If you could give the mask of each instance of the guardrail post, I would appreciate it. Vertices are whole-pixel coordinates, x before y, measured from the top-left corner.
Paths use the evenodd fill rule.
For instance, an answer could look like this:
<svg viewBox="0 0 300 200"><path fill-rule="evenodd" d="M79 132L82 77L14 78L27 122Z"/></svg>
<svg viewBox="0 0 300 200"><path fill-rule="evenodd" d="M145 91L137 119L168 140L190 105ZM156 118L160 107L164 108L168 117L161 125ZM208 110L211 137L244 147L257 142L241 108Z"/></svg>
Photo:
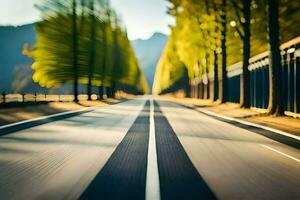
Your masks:
<svg viewBox="0 0 300 200"><path fill-rule="evenodd" d="M291 111L290 98L291 94L290 93L290 57L288 54L287 61L287 111Z"/></svg>
<svg viewBox="0 0 300 200"><path fill-rule="evenodd" d="M190 92L190 97L193 98L193 85L191 83L189 84L191 89Z"/></svg>
<svg viewBox="0 0 300 200"><path fill-rule="evenodd" d="M206 87L207 85L207 99L210 99L210 79L208 74L206 74L207 83Z"/></svg>
<svg viewBox="0 0 300 200"><path fill-rule="evenodd" d="M201 94L199 95L201 95L201 99L204 99L204 86L203 81L201 78L200 86L201 90Z"/></svg>
<svg viewBox="0 0 300 200"><path fill-rule="evenodd" d="M295 89L296 93L296 104L295 109L296 113L300 113L300 57L297 56L295 59L296 67L295 78L296 76L296 85Z"/></svg>
<svg viewBox="0 0 300 200"><path fill-rule="evenodd" d="M22 98L22 101L24 104L25 100L25 94L23 93L21 94Z"/></svg>
<svg viewBox="0 0 300 200"><path fill-rule="evenodd" d="M282 84L281 88L283 96L284 100L283 98L283 103L284 109L286 112L288 105L287 100L288 102L287 91L287 68L288 70L287 61L287 54L284 49L282 52L282 58L281 56L282 62L282 74L283 72L282 77L283 75L282 80Z"/></svg>
<svg viewBox="0 0 300 200"><path fill-rule="evenodd" d="M266 74L265 65L264 68L262 70L262 108L263 108L265 109L267 105L266 104L266 97L267 91L266 93L267 88L265 82L266 78Z"/></svg>
<svg viewBox="0 0 300 200"><path fill-rule="evenodd" d="M251 70L249 70L250 85L250 107L253 107L253 71Z"/></svg>
<svg viewBox="0 0 300 200"><path fill-rule="evenodd" d="M253 74L254 72L254 107L257 107L257 69L254 69Z"/></svg>
<svg viewBox="0 0 300 200"><path fill-rule="evenodd" d="M198 94L197 93L197 84L196 81L193 85L193 98L197 98Z"/></svg>
<svg viewBox="0 0 300 200"><path fill-rule="evenodd" d="M263 80L262 76L263 78L263 72L261 67L258 71L259 75L259 86L260 84L259 91L259 108L263 108Z"/></svg>
<svg viewBox="0 0 300 200"><path fill-rule="evenodd" d="M291 110L289 111L294 112L295 106L294 108L295 103L294 105L295 99L295 75L294 77L295 71L295 67L294 52L291 52L290 55L290 61L291 75L290 73L291 79Z"/></svg>
<svg viewBox="0 0 300 200"><path fill-rule="evenodd" d="M4 92L6 91L2 92L3 99L3 103L6 103L6 92Z"/></svg>
<svg viewBox="0 0 300 200"><path fill-rule="evenodd" d="M294 103L293 105L294 109L293 109L295 114L296 112L297 114L297 64L296 60L295 53L293 53L293 57L292 58L293 62L294 74L293 73L294 84L293 89L294 87L294 100L293 104Z"/></svg>

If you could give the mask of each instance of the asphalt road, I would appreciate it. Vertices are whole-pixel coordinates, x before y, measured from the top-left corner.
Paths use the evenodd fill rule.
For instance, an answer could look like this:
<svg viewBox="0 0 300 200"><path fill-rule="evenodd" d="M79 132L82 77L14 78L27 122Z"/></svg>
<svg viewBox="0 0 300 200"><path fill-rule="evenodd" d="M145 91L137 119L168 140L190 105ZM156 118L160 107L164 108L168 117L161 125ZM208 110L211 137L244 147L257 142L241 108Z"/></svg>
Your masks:
<svg viewBox="0 0 300 200"><path fill-rule="evenodd" d="M191 109L186 108L175 103L158 99L153 101L145 97L104 107L100 107L90 112L44 124L36 123L38 125L6 135L0 137L0 199L133 199L271 199L300 199L300 150L275 141L253 132L213 118Z"/></svg>

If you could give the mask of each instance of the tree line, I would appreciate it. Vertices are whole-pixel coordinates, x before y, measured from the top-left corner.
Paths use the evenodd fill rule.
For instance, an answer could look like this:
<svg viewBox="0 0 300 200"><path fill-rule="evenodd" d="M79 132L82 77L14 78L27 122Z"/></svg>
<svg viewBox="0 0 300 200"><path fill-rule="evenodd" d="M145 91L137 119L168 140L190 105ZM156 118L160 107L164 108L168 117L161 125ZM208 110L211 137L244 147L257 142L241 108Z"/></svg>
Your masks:
<svg viewBox="0 0 300 200"><path fill-rule="evenodd" d="M299 36L300 31L298 13L299 15L300 5L297 1L287 0L204 0L199 1L193 0L168 0L170 6L168 13L176 19L175 25L171 27L171 34L164 52L159 62L153 87L154 93L160 93L170 87L187 73L190 81L202 79L200 80L204 82L209 83L210 79L214 80L215 90L218 90L218 100L222 103L226 102L228 98L227 67L239 61L243 62L241 81L240 106L246 108L250 108L250 82L249 61L251 57L269 49L270 55L269 74L270 92L269 105L268 110L270 114L283 114L283 110L281 89L281 65L280 44ZM220 87L215 87L219 84L219 79L221 79ZM205 87L210 87L207 83Z"/></svg>
<svg viewBox="0 0 300 200"><path fill-rule="evenodd" d="M56 87L64 83L72 83L74 88L74 101L78 101L78 84L85 84L87 88L88 100L92 98L93 87L98 87L99 97L103 99L104 91L109 96L114 97L116 90L121 88L129 92L141 93L147 93L148 89L147 83L128 38L127 33L116 13L111 7L108 0L44 0L35 6L40 12L42 20L36 23L36 30L37 34L36 43L31 50L26 44L23 52L34 59L33 67L34 71L33 80L38 83L43 87Z"/></svg>

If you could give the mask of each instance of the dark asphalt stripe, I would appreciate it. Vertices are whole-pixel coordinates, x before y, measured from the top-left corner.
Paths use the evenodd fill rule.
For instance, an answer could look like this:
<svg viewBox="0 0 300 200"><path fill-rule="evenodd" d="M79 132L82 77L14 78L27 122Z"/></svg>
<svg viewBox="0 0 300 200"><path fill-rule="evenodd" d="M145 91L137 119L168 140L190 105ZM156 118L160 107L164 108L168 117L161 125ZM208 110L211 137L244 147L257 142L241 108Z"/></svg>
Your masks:
<svg viewBox="0 0 300 200"><path fill-rule="evenodd" d="M146 178L147 170L148 141L149 139L149 113L150 103L147 101L144 108L122 141L118 146L102 169L81 196L80 199L97 199L112 200L119 199L117 200L125 199L134 200L145 199Z"/></svg>
<svg viewBox="0 0 300 200"><path fill-rule="evenodd" d="M93 110L90 110L86 111L81 111L70 113L63 114L58 116L54 116L44 119L36 120L22 123L4 128L0 128L0 136L6 135L12 133L27 129L45 124L73 117L86 113L90 112ZM57 114L59 114L58 112Z"/></svg>
<svg viewBox="0 0 300 200"><path fill-rule="evenodd" d="M45 124L57 121L66 119L80 115L93 111L93 109L85 111L79 111L70 113L62 114L63 115L49 117L45 119L36 120L22 123L4 128L0 128L0 136L6 135L12 133L27 129ZM108 103L109 105L113 105L121 103L128 101L128 99L123 99L117 102ZM52 115L59 114L61 113L56 113Z"/></svg>
<svg viewBox="0 0 300 200"><path fill-rule="evenodd" d="M182 199L190 200L194 200L206 199L204 200L216 199L215 195L212 192L206 183L202 178L190 160L174 131L170 125L167 119L163 115L159 108L159 105L155 101L155 118L154 116L155 124L156 139L157 153L160 185L161 199L164 200L168 199L173 200L184 200Z"/></svg>
<svg viewBox="0 0 300 200"><path fill-rule="evenodd" d="M174 103L185 108L191 109L205 115L213 118L227 123L247 130L261 135L276 141L295 148L298 149L300 149L300 141L294 138L279 134L275 132L261 128L249 125L248 125L235 121L228 120L217 116L211 115L207 113L202 112L199 110L195 109L195 107L190 107L180 103Z"/></svg>

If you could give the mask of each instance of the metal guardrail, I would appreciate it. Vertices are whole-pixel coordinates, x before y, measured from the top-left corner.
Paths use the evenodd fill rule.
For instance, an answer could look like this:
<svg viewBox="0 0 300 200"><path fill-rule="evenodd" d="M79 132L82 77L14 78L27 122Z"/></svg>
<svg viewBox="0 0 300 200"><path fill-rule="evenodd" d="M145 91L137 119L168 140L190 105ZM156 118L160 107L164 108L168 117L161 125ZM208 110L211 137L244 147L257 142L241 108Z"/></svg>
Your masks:
<svg viewBox="0 0 300 200"><path fill-rule="evenodd" d="M0 104L10 103L27 102L71 102L74 100L74 96L72 95L64 95L44 94L7 94L3 92L4 93L0 94ZM78 99L81 101L88 100L88 95L81 94L83 95L78 95ZM93 96L92 94L92 99L95 100L99 97L98 96L94 94Z"/></svg>
<svg viewBox="0 0 300 200"><path fill-rule="evenodd" d="M280 46L282 67L283 85L282 90L284 98L284 107L287 115L300 117L300 36L288 42L287 42ZM250 93L251 103L251 107L262 110L266 109L268 107L269 99L269 52L267 51L253 57L249 61L250 81L251 95ZM240 85L242 70L242 62L239 62L228 67L227 72L227 99L229 102L238 103L240 102ZM210 74L209 81L205 81L206 74L201 77L191 81L191 96L195 98L206 99L217 99L212 96L216 95L218 98L218 92L214 91L214 78ZM217 89L222 87L222 74L218 74L219 80Z"/></svg>
<svg viewBox="0 0 300 200"><path fill-rule="evenodd" d="M300 113L300 36L280 46L282 58L281 60L282 64L283 86L282 90L284 98L282 101L284 101L284 107L286 111L286 114L291 115L298 113ZM268 105L269 97L269 52L265 52L253 57L249 61L250 63L249 68L250 72L251 102L252 107L265 109ZM229 101L238 103L240 96L240 80L242 72L242 63L236 63L228 68L227 74L228 78L228 93Z"/></svg>

